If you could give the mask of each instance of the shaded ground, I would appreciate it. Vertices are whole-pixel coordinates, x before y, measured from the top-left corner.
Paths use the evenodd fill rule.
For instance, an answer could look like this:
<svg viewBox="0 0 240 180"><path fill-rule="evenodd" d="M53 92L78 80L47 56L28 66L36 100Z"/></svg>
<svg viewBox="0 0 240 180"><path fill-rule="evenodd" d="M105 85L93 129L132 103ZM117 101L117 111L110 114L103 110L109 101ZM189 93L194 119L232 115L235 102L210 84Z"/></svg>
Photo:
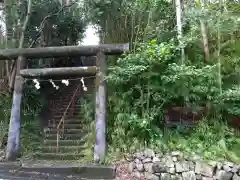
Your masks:
<svg viewBox="0 0 240 180"><path fill-rule="evenodd" d="M82 180L82 178L80 177L76 177L66 176L54 174L40 174L36 172L20 172L16 173L16 172L9 170L11 171L4 170L0 170L0 179L9 180L37 180L35 179L41 180L45 180L49 179L54 180L68 180L72 179L77 180Z"/></svg>
<svg viewBox="0 0 240 180"><path fill-rule="evenodd" d="M37 180L35 179L42 180L85 180L91 180L93 179L88 179L77 176L65 175L61 174L50 174L42 173L31 171L32 172L21 171L18 169L13 170L12 168L6 166L1 168L0 169L0 180L2 179L5 180ZM115 180L134 180L134 178L129 175L128 172L128 167L127 162L119 162L117 165L117 171Z"/></svg>
<svg viewBox="0 0 240 180"><path fill-rule="evenodd" d="M84 178L74 176L68 175L70 176L66 176L54 174L40 174L36 172L30 172L24 173L22 172L18 173L11 170L9 170L9 171L5 169L6 170L0 170L0 179L7 180L37 180L35 179L42 180L80 180L84 180ZM117 165L117 175L115 179L116 180L134 180L134 179L128 172L128 167L127 163L122 162ZM88 180L90 180L89 178Z"/></svg>
<svg viewBox="0 0 240 180"><path fill-rule="evenodd" d="M37 172L33 170L27 170L20 169L20 164L22 164L18 162L14 163L8 162L10 163L5 162L0 164L0 179L9 180L35 180L35 179L42 180L52 179L53 180L74 180L93 180L91 179L87 179L76 175L72 176L70 172L70 174L57 174L43 173ZM128 172L128 162L125 160L114 162L117 168L116 171L116 176L115 180L135 180Z"/></svg>

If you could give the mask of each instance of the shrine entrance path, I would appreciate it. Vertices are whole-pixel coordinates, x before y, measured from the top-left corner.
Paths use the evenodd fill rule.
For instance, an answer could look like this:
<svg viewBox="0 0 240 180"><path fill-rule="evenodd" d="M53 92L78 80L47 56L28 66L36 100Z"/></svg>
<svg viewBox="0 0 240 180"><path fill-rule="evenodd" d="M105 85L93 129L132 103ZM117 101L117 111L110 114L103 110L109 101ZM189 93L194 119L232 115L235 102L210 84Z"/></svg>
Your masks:
<svg viewBox="0 0 240 180"><path fill-rule="evenodd" d="M116 173L116 169L114 166L96 165L82 165L79 163L69 163L69 162L65 164L51 161L53 162L27 161L29 162L0 162L0 179L7 180L7 179L12 180L33 180L37 179L42 180L46 179L59 180L78 180L107 179L115 179Z"/></svg>

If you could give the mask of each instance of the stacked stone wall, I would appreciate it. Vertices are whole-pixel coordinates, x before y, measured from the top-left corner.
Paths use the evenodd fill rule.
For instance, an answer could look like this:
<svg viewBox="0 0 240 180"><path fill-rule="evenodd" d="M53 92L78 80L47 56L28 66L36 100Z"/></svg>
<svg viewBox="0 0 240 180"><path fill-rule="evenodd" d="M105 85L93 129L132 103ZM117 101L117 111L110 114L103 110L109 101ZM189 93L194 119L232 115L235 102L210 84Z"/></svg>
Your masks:
<svg viewBox="0 0 240 180"><path fill-rule="evenodd" d="M160 180L158 179L165 180L240 180L240 165L235 164L231 162L224 161L220 162L210 161L204 161L201 157L196 155L190 156L185 156L180 152L173 152L166 154L159 154L150 149L146 149L145 151L136 153L128 159L129 163L128 168L129 173L131 173L133 177L137 179Z"/></svg>

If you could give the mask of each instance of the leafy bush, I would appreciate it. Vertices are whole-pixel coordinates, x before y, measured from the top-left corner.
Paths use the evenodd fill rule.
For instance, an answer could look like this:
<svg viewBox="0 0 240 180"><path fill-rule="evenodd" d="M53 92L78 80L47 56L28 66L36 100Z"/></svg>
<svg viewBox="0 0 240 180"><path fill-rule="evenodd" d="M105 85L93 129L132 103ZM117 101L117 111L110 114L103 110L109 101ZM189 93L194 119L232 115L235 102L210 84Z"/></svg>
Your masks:
<svg viewBox="0 0 240 180"><path fill-rule="evenodd" d="M225 112L226 112L230 115L240 116L240 88L237 86L232 86L234 87L224 90L222 94L221 94L216 98L216 102L215 104Z"/></svg>
<svg viewBox="0 0 240 180"><path fill-rule="evenodd" d="M31 83L27 83L24 89L23 100L22 98L21 115L21 126L22 130L21 137L21 143L22 153L31 152L35 150L37 145L41 142L39 139L39 130L40 130L37 117L39 112L42 107L42 104L43 100L41 97L40 93L34 88L33 87ZM12 95L10 94L5 94L1 96L0 107L0 135L1 139L0 140L0 148L4 148L5 144L6 146L9 123L11 113L12 101Z"/></svg>
<svg viewBox="0 0 240 180"><path fill-rule="evenodd" d="M216 121L216 119L203 119L199 124L186 135L182 134L177 131L168 131L165 135L165 142L161 142L167 144L169 149L173 150L177 150L184 151L184 153L191 155L193 153L200 155L206 159L215 160L225 158L237 163L240 163L240 158L236 156L235 151L233 151L233 147L239 143L240 138L239 140L223 121Z"/></svg>
<svg viewBox="0 0 240 180"><path fill-rule="evenodd" d="M201 68L197 68L196 66L178 65L175 63L169 65L165 74L161 78L163 86L165 86L163 89L165 90L164 94L168 99L170 103L177 102L182 105L183 101L189 107L196 105L197 106L202 105L206 106L207 102L212 102L216 97L219 93L219 89L217 83L217 75L216 66L212 66L208 65ZM179 99L180 98L181 102L178 102Z"/></svg>
<svg viewBox="0 0 240 180"><path fill-rule="evenodd" d="M191 65L179 65L175 63L177 61L178 53L177 48L172 41L169 43L161 43L159 44L154 40L147 44L142 44L135 53L131 53L118 60L116 66L112 68L107 78L111 94L109 101L110 120L109 125L110 141L115 144L132 144L132 140L128 137L134 138L135 137L141 141L153 142L163 136L162 135L161 123L164 119L163 114L164 109L175 104L180 105L187 105L192 108L195 106L200 106L208 104L213 104L219 92L216 79L216 66L214 65L203 66L202 68ZM124 145L122 150L127 149L128 145Z"/></svg>
<svg viewBox="0 0 240 180"><path fill-rule="evenodd" d="M126 142L128 141L128 137L141 136L141 139L145 140L153 138L158 135L158 128L155 128L160 118L162 109L161 108L165 102L165 98L161 94L163 88L159 85L160 79L160 75L166 68L168 63L173 62L175 57L174 52L176 51L174 45L170 43L169 44L165 43L157 44L156 41L151 41L151 43L143 44L138 48L136 53L129 54L117 61L117 66L112 68L107 79L111 87L114 87L109 101L110 105L110 117L112 113L115 118L110 127L114 127L118 126L117 133L110 129L111 133L111 140L117 143L123 143L121 142L117 142L115 138Z"/></svg>
<svg viewBox="0 0 240 180"><path fill-rule="evenodd" d="M187 153L195 152L200 154L209 159L218 157L225 158L229 158L235 161L239 161L229 149L232 148L236 138L234 134L221 119L221 112L227 111L231 114L239 114L238 89L234 88L230 89L224 84L222 93L219 88L217 65L194 64L190 63L180 65L176 63L178 60L178 48L173 41L159 44L154 40L149 43L141 44L137 51L127 54L118 60L116 66L112 67L107 78L109 89L109 107L108 136L113 152L130 152L140 148L145 145L162 150L176 149L184 151ZM161 125L164 119L164 109L175 105L182 106L186 106L193 109L202 106L206 106L209 111L208 115L216 114L219 116L209 116L207 120L202 121L197 127L188 131L186 126L183 134L180 127L173 131L169 129L164 129Z"/></svg>

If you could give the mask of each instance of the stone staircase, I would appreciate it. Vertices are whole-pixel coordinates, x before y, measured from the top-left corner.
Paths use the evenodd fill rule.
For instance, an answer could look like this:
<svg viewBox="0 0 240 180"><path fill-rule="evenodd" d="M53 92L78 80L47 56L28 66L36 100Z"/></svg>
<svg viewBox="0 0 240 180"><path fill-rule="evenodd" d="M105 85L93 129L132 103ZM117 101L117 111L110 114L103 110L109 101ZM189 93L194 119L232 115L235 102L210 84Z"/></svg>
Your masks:
<svg viewBox="0 0 240 180"><path fill-rule="evenodd" d="M60 88L55 94L50 96L51 97L49 105L50 112L47 129L45 126L44 135L44 139L40 147L38 152L34 155L37 160L81 160L84 156L84 148L85 138L87 134L84 130L83 122L81 118L80 110L82 106L77 104L77 100L83 93L81 85L74 83L70 82L69 87ZM65 112L64 129L61 129L64 125L62 123L59 129L64 131L60 133L59 140L57 140L57 127L60 121Z"/></svg>

